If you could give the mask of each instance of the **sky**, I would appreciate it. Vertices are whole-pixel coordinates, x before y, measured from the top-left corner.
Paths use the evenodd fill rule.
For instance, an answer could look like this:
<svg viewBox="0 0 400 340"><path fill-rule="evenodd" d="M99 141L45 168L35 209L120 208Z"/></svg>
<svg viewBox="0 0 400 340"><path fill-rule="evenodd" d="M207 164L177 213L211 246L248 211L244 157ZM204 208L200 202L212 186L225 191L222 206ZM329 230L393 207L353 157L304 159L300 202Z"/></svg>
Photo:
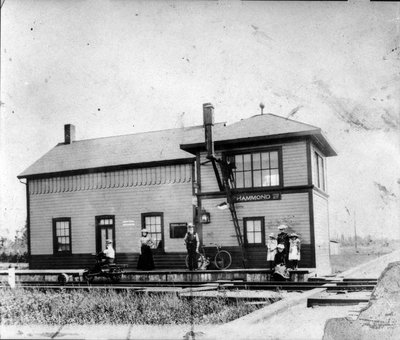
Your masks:
<svg viewBox="0 0 400 340"><path fill-rule="evenodd" d="M400 238L399 214L400 210L400 115L399 95L400 67L400 4L393 2L370 2L365 0L342 2L215 1L37 0L4 0L1 11L0 219L0 234L9 235L24 225L26 218L25 186L15 177L63 139L63 125L70 123L75 125L77 140L202 124L202 104L208 102L214 104L216 121L232 123L259 113L259 103L264 102L265 111L321 127L339 156L328 159L328 189L330 196L330 235L353 235L355 223L359 235Z"/></svg>

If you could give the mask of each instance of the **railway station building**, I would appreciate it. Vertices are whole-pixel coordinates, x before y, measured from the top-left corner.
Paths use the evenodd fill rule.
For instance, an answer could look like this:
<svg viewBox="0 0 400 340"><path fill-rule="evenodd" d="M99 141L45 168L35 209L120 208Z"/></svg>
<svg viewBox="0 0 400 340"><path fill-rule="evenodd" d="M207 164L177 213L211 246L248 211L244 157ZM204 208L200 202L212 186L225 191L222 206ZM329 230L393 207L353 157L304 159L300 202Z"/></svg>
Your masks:
<svg viewBox="0 0 400 340"><path fill-rule="evenodd" d="M186 250L183 240L188 222L195 222L201 243L211 255L214 244L219 244L233 255L232 268L267 268L266 255L266 242L270 233L277 235L279 225L284 224L299 235L302 242L300 268L316 269L317 274L330 273L329 252L329 225L326 159L337 154L319 128L272 114L259 114L232 124L214 123L214 110L211 104L203 104L204 125L76 141L74 125L64 125L64 139L17 177L25 180L27 192L28 248L30 269L76 269L92 266L94 259L93 254L103 249L107 238L113 239L117 262L135 269L140 251L139 240L142 228L148 229L157 247L153 250L156 269L184 269Z"/></svg>

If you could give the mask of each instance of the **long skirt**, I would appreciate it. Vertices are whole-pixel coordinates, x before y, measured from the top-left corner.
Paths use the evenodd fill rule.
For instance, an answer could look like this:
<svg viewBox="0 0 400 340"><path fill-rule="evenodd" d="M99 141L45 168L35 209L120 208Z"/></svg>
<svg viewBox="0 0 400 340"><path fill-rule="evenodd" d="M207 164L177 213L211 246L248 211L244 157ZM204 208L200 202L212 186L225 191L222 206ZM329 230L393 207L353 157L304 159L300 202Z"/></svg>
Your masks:
<svg viewBox="0 0 400 340"><path fill-rule="evenodd" d="M153 258L152 252L150 247L146 245L142 245L141 250L141 254L139 257L138 263L137 265L137 269L144 270L151 270L155 268Z"/></svg>
<svg viewBox="0 0 400 340"><path fill-rule="evenodd" d="M285 281L289 279L290 277L289 273L285 265L277 265L275 267L273 275L274 279L278 281L283 280Z"/></svg>

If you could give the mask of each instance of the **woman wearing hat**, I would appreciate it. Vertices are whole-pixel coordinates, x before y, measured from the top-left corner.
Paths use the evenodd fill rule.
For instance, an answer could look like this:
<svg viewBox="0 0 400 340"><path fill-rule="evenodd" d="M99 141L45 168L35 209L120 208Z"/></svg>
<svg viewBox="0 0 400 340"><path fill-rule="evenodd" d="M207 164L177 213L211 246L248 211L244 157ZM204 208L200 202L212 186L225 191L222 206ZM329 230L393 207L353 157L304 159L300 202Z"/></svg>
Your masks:
<svg viewBox="0 0 400 340"><path fill-rule="evenodd" d="M286 263L288 262L288 253L290 244L289 241L289 236L287 232L287 228L289 228L284 224L282 224L278 226L278 230L281 232L277 235L277 243L280 244L284 245L284 251Z"/></svg>
<svg viewBox="0 0 400 340"><path fill-rule="evenodd" d="M277 251L276 250L277 244L277 240L273 233L271 233L267 242L267 262L269 262L270 267L271 271L273 268L275 256Z"/></svg>
<svg viewBox="0 0 400 340"><path fill-rule="evenodd" d="M155 245L149 234L147 229L145 228L141 230L142 235L140 239L141 254L139 257L138 263L137 265L137 269L146 270L153 270L155 267L151 248Z"/></svg>
<svg viewBox="0 0 400 340"><path fill-rule="evenodd" d="M295 270L298 266L298 262L300 259L300 252L301 242L297 234L295 233L291 233L289 239L290 237L289 243L290 241L289 256L288 258L289 262L290 268Z"/></svg>

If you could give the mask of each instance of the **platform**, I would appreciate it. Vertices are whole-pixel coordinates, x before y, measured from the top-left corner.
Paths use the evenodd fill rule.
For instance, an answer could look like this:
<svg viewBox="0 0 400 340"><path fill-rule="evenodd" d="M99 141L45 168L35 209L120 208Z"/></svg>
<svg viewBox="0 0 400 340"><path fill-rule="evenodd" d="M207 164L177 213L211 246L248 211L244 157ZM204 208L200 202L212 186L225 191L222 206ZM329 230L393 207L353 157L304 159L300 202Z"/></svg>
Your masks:
<svg viewBox="0 0 400 340"><path fill-rule="evenodd" d="M124 271L121 281L129 281L142 282L146 281L163 282L204 282L227 281L232 281L237 280L247 282L255 282L270 281L272 278L272 271L268 269L229 269L225 270L198 270L194 271L184 270L164 270L142 271ZM81 281L83 270L75 270L71 269L67 270L58 269L50 270L17 270L15 272L15 278L16 282L29 281L40 281L57 282L60 274L64 273L69 276L69 281ZM290 271L290 281L297 282L306 282L313 273L306 269ZM8 270L0 270L0 282L7 282L8 278Z"/></svg>

